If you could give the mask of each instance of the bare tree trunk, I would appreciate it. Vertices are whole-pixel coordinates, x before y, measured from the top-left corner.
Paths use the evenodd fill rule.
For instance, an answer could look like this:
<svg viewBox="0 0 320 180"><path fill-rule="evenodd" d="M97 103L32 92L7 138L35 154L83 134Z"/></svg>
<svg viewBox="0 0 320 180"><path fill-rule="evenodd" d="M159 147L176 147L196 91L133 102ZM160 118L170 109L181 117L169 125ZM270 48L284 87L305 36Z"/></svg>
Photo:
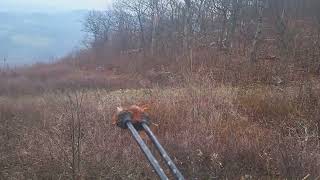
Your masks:
<svg viewBox="0 0 320 180"><path fill-rule="evenodd" d="M158 11L158 0L152 0L152 29L151 47L151 54L153 57L155 53L156 43L156 34L159 20Z"/></svg>
<svg viewBox="0 0 320 180"><path fill-rule="evenodd" d="M252 48L250 54L250 62L256 62L256 59L258 47L258 43L260 39L261 33L262 35L263 18L264 1L265 0L258 0L258 16L259 14L257 25L255 36L252 44Z"/></svg>
<svg viewBox="0 0 320 180"><path fill-rule="evenodd" d="M184 53L187 53L189 49L190 41L191 25L191 1L189 0L185 0L185 15L184 30L183 45L183 49Z"/></svg>
<svg viewBox="0 0 320 180"><path fill-rule="evenodd" d="M228 33L226 39L226 48L229 50L231 47L232 42L231 42L234 36L234 34L236 30L237 23L239 16L240 4L239 0L233 0L231 5L232 7L231 15L230 26L228 29Z"/></svg>
<svg viewBox="0 0 320 180"><path fill-rule="evenodd" d="M141 42L140 47L143 51L143 52L145 56L145 43L144 30L142 21L141 16L142 15L138 14L138 18L140 30L140 34Z"/></svg>
<svg viewBox="0 0 320 180"><path fill-rule="evenodd" d="M222 19L223 17L222 21L220 33L219 32L218 46L220 50L224 49L225 44L224 43L226 35L227 23L227 14L226 10L222 10Z"/></svg>

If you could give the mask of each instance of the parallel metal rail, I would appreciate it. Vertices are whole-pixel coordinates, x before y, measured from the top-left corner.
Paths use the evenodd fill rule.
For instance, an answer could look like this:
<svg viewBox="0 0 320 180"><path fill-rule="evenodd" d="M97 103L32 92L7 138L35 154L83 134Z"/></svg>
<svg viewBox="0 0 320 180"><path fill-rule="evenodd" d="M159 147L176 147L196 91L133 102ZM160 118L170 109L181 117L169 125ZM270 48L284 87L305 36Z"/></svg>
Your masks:
<svg viewBox="0 0 320 180"><path fill-rule="evenodd" d="M140 148L157 174L161 180L167 180L169 179L161 167L159 163L145 143L140 136L137 130L141 130L145 131L148 136L166 163L172 173L177 180L184 180L185 178L176 166L169 156L154 134L151 130L148 125L148 120L144 118L141 122L137 124L137 123L133 124L132 121L130 113L125 112L127 113L120 115L119 116L119 121L118 126L125 129L128 128L136 142L137 142Z"/></svg>

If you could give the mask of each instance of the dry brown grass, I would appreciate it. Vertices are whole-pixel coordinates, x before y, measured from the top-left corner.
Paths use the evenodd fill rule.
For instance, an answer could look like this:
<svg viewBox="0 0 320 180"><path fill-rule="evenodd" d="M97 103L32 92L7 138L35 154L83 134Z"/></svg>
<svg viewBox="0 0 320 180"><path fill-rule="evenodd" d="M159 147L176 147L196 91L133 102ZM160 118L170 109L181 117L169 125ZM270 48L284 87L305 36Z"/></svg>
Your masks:
<svg viewBox="0 0 320 180"><path fill-rule="evenodd" d="M309 174L312 179L320 176L319 169L320 156L319 151L319 137L317 126L319 122L319 88L308 84L283 88L267 86L255 86L245 88L198 83L193 81L190 85L183 88L124 90L109 92L102 90L76 91L65 93L47 93L39 96L9 97L2 97L0 102L1 124L1 153L0 177L4 179L11 178L69 179L73 176L72 166L71 123L75 114L81 112L78 118L81 122L81 154L80 168L75 170L78 175L86 179L142 179L155 178L151 168L133 140L126 131L117 128L111 125L111 117L117 105L128 105L142 102L151 104L151 119L160 126L154 129L161 142L171 155L185 176L189 179L208 179L219 178L237 179L241 177L264 178L302 178ZM80 97L84 100L82 105L75 108L69 98L75 100Z"/></svg>
<svg viewBox="0 0 320 180"><path fill-rule="evenodd" d="M110 90L125 89L141 87L139 80L135 74L115 74L106 70L102 71L98 70L99 65L92 65L92 68L88 69L74 64L70 64L67 60L66 62L61 62L50 64L37 64L30 67L19 68L10 70L4 72L0 72L0 96L5 96L37 95L50 91L64 91L82 89L105 89Z"/></svg>

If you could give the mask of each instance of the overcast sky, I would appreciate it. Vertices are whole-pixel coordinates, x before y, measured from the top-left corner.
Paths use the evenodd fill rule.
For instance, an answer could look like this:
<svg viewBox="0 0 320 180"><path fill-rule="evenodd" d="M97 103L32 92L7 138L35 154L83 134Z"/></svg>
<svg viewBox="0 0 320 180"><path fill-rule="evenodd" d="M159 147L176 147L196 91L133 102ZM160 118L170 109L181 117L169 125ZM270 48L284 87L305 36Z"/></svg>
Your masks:
<svg viewBox="0 0 320 180"><path fill-rule="evenodd" d="M46 11L67 10L73 10L92 9L101 10L105 9L109 5L111 0L0 0L0 10L11 11Z"/></svg>

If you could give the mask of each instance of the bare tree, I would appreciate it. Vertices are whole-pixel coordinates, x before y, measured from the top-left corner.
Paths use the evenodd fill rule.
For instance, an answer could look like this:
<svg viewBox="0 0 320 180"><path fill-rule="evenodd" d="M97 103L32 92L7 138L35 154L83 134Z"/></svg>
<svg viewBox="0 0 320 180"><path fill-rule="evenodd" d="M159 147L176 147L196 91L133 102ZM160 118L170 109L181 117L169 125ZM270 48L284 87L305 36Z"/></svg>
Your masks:
<svg viewBox="0 0 320 180"><path fill-rule="evenodd" d="M117 2L120 4L117 6L121 6L125 9L124 10L128 12L128 14L133 15L137 18L139 28L140 32L140 48L144 49L146 48L145 27L146 18L147 11L149 8L148 1L144 0L131 0L129 1L121 1Z"/></svg>
<svg viewBox="0 0 320 180"><path fill-rule="evenodd" d="M88 33L93 39L92 41L93 45L98 42L103 43L103 42L107 42L109 39L109 32L112 25L112 17L113 15L111 11L99 12L101 11L90 11L87 16L84 23L84 31Z"/></svg>
<svg viewBox="0 0 320 180"><path fill-rule="evenodd" d="M156 44L156 37L157 29L159 22L158 5L158 0L151 0L152 14L152 32L151 37L152 35L151 40L151 55L153 56L155 52Z"/></svg>
<svg viewBox="0 0 320 180"><path fill-rule="evenodd" d="M265 4L264 0L257 0L258 12L258 18L256 31L254 39L252 44L252 48L250 54L250 62L255 62L257 58L258 43L260 39L260 37L262 33L263 20L263 16L264 2Z"/></svg>
<svg viewBox="0 0 320 180"><path fill-rule="evenodd" d="M190 37L192 29L192 25L191 12L191 0L184 0L185 4L184 11L184 32L183 45L183 49L185 53L188 52L190 44Z"/></svg>

